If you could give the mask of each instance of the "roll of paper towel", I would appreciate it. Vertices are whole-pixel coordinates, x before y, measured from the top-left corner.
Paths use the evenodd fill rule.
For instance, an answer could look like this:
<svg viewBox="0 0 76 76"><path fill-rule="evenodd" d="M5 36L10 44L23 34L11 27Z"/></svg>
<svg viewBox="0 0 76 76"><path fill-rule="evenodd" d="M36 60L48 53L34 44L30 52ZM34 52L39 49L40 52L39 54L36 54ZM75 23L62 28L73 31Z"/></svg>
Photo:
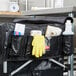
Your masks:
<svg viewBox="0 0 76 76"><path fill-rule="evenodd" d="M9 11L12 12L18 12L19 11L19 7L18 2L10 2Z"/></svg>
<svg viewBox="0 0 76 76"><path fill-rule="evenodd" d="M0 0L0 11L8 11L9 9L9 2L11 1L7 0Z"/></svg>

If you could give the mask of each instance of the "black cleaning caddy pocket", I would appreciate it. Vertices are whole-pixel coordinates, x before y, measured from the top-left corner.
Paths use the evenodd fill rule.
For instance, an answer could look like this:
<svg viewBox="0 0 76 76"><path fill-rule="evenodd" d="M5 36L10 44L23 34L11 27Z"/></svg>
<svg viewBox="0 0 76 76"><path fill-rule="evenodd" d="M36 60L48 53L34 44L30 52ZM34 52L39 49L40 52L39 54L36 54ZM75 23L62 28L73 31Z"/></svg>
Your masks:
<svg viewBox="0 0 76 76"><path fill-rule="evenodd" d="M20 57L25 56L26 47L27 41L27 37L23 36L18 36L12 35L11 37L11 41L10 45L8 49L9 53L8 52L9 56L13 56L17 57L22 56Z"/></svg>

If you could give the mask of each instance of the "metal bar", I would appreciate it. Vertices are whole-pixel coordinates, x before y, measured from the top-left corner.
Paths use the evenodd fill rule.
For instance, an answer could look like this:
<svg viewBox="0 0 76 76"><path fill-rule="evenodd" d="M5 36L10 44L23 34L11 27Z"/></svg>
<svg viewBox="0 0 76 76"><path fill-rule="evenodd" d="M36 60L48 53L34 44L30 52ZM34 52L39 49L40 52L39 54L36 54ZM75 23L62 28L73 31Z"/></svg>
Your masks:
<svg viewBox="0 0 76 76"><path fill-rule="evenodd" d="M3 73L7 73L7 61L4 61L3 64Z"/></svg>
<svg viewBox="0 0 76 76"><path fill-rule="evenodd" d="M73 69L73 57L74 59L73 55L72 53L72 55L68 57L68 64L70 64L71 70L68 70L68 76L74 76Z"/></svg>
<svg viewBox="0 0 76 76"><path fill-rule="evenodd" d="M68 76L74 76L73 69L73 61L74 55L72 53L72 55L68 57L68 64L70 64L71 70L68 70ZM69 13L68 16L74 18L74 17L73 13ZM74 24L73 27L74 28ZM74 29L73 30L74 33Z"/></svg>
<svg viewBox="0 0 76 76"><path fill-rule="evenodd" d="M75 76L74 75L73 67L74 69L73 64L73 60L74 56L73 53L70 57L71 69L71 73L70 71L71 75L71 76Z"/></svg>
<svg viewBox="0 0 76 76"><path fill-rule="evenodd" d="M66 68L66 66L59 62L53 59L49 59L50 61L55 63L60 66L64 68Z"/></svg>
<svg viewBox="0 0 76 76"><path fill-rule="evenodd" d="M26 0L26 12L28 9L28 0Z"/></svg>
<svg viewBox="0 0 76 76"><path fill-rule="evenodd" d="M55 16L65 16L66 14L66 17L68 13L73 12L75 13L76 11L76 7L70 7L66 8L67 7L63 8L59 8L51 9L52 8L48 9L40 10L32 11L30 10L26 12L25 10L23 13L23 15L30 16L34 16L32 15L37 16L39 16L37 15L42 16L48 16L46 15Z"/></svg>
<svg viewBox="0 0 76 76"><path fill-rule="evenodd" d="M49 1L50 2L51 1L47 0L47 7L51 6L50 5Z"/></svg>
<svg viewBox="0 0 76 76"><path fill-rule="evenodd" d="M11 72L10 76L12 76L21 70L33 61L31 60L28 61L15 70L12 72Z"/></svg>
<svg viewBox="0 0 76 76"><path fill-rule="evenodd" d="M45 1L45 9L47 7L46 0Z"/></svg>
<svg viewBox="0 0 76 76"><path fill-rule="evenodd" d="M68 56L68 64L70 64L70 56ZM70 70L68 70L68 76L70 76Z"/></svg>
<svg viewBox="0 0 76 76"><path fill-rule="evenodd" d="M51 8L54 8L54 4L55 0L51 0Z"/></svg>

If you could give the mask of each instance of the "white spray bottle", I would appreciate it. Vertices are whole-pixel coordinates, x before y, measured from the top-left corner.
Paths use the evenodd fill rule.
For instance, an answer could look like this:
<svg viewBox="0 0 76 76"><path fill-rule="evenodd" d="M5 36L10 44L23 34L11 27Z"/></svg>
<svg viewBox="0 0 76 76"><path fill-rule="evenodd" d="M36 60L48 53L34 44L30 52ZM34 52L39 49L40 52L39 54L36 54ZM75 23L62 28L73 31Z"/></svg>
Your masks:
<svg viewBox="0 0 76 76"><path fill-rule="evenodd" d="M72 30L72 25L71 20L67 20L65 24L65 32L64 30L63 35L74 35L74 32Z"/></svg>

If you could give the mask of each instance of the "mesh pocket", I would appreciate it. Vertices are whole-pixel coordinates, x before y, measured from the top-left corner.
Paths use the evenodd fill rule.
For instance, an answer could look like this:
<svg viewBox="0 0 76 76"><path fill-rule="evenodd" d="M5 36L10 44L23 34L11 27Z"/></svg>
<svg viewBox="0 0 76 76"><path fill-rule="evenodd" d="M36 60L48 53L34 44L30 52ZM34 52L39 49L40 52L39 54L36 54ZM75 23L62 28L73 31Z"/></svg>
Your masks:
<svg viewBox="0 0 76 76"><path fill-rule="evenodd" d="M25 41L27 41L27 37L21 36L12 36L11 39L11 47L10 45L8 52L9 50L9 55L12 56L24 56L25 54L26 46L27 42Z"/></svg>

